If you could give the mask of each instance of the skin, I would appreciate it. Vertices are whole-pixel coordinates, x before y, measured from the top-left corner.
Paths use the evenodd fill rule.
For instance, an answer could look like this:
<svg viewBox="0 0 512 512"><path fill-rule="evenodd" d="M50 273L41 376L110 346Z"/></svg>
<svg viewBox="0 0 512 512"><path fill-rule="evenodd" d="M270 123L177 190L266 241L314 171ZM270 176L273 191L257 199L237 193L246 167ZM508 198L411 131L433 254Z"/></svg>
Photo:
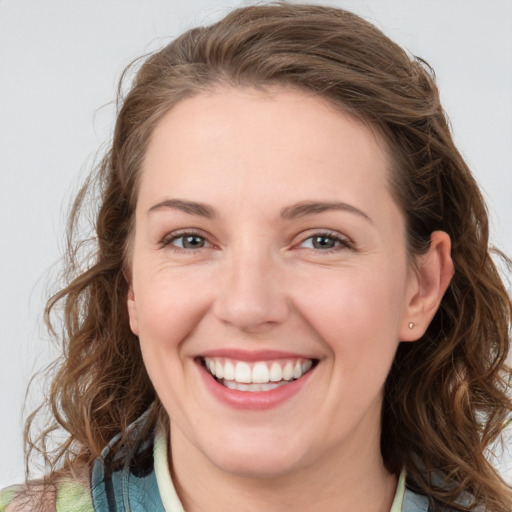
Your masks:
<svg viewBox="0 0 512 512"><path fill-rule="evenodd" d="M152 136L142 170L130 266L130 288L127 301L132 331L139 337L145 364L156 390L171 419L171 467L178 492L187 511L266 510L344 510L389 511L397 481L383 466L379 445L383 386L399 342L419 339L433 317L452 274L449 237L445 233L433 232L431 249L411 267L406 250L404 217L388 190L389 162L384 141L370 128L319 99L299 91L276 88L269 91L221 88L180 102L163 117ZM268 349L290 351L319 361L301 391L278 406L264 411L239 411L215 399L199 376L198 355L217 348L256 350ZM342 202L348 206L283 218L282 210L304 202ZM216 216L209 217L168 204L174 199L205 204ZM194 233L196 246L184 248L182 234ZM328 247L315 245L313 236L323 236Z"/></svg>

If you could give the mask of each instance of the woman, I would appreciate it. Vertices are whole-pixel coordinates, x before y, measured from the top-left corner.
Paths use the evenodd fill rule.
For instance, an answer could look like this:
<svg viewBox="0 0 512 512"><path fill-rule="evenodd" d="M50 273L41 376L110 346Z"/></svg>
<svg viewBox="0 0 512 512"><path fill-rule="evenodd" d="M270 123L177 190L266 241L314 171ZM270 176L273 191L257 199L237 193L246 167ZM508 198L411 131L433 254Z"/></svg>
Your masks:
<svg viewBox="0 0 512 512"><path fill-rule="evenodd" d="M90 265L49 302L48 313L64 303L66 358L51 386L50 404L56 421L69 435L53 453L46 448L53 426L34 439L28 422L28 446L46 456L51 470L44 482L9 494L7 510L303 510L427 511L483 509L496 512L510 509L511 492L485 458L486 447L498 437L509 414L507 354L512 307L489 253L486 209L477 186L452 140L428 65L412 59L373 26L348 12L328 8L280 4L239 9L211 27L191 30L144 62L120 108L112 146L93 181L88 182L76 201L71 218L71 231L95 186L102 192L97 222L97 250ZM70 271L76 268L72 245Z"/></svg>

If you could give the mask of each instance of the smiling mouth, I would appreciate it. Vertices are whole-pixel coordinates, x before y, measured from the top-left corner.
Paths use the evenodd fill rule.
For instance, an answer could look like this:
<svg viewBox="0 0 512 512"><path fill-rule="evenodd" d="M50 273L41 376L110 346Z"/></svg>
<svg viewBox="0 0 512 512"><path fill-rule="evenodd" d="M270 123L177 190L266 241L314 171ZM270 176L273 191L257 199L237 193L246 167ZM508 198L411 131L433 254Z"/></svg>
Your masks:
<svg viewBox="0 0 512 512"><path fill-rule="evenodd" d="M238 361L223 357L202 357L201 361L204 368L218 383L229 389L248 392L260 392L269 391L288 384L301 378L315 367L319 360L299 358L249 362L245 361Z"/></svg>

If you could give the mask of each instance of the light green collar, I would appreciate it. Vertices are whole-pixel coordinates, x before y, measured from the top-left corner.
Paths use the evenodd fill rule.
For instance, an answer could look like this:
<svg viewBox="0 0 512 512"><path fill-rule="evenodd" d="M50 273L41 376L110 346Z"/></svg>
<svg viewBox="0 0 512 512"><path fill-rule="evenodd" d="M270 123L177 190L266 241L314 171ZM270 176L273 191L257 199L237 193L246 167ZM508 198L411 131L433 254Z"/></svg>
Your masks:
<svg viewBox="0 0 512 512"><path fill-rule="evenodd" d="M159 428L154 439L154 467L158 488L165 512L185 512L179 499L172 481L169 468L167 452L167 435Z"/></svg>
<svg viewBox="0 0 512 512"><path fill-rule="evenodd" d="M406 473L404 469L403 469L400 474L397 487L390 511L391 512L401 512L402 510L403 503L405 492L405 487Z"/></svg>

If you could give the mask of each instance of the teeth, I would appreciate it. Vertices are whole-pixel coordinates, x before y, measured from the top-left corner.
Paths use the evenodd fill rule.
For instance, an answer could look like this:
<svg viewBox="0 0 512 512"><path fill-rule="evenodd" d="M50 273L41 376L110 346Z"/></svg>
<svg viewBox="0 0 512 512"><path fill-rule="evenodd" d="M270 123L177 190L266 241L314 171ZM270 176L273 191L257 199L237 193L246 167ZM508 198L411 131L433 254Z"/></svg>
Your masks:
<svg viewBox="0 0 512 512"><path fill-rule="evenodd" d="M280 364L276 362L273 362L270 368L270 381L274 382L278 382L282 380L282 369Z"/></svg>
<svg viewBox="0 0 512 512"><path fill-rule="evenodd" d="M293 366L291 362L288 362L285 366L283 370L283 379L288 381L293 379Z"/></svg>
<svg viewBox="0 0 512 512"><path fill-rule="evenodd" d="M312 360L306 360L302 365L302 374L304 374L311 369L312 365Z"/></svg>
<svg viewBox="0 0 512 512"><path fill-rule="evenodd" d="M268 383L269 379L269 370L266 364L262 362L259 362L254 365L252 372L252 382L257 383Z"/></svg>
<svg viewBox="0 0 512 512"><path fill-rule="evenodd" d="M268 391L277 388L284 384L268 383L263 383L259 385L260 387L260 391Z"/></svg>
<svg viewBox="0 0 512 512"><path fill-rule="evenodd" d="M252 363L241 361L235 361L224 358L216 358L204 357L205 366L209 372L228 388L246 391L266 391L299 378L311 369L313 361L309 359L302 359L266 361L260 361Z"/></svg>
<svg viewBox="0 0 512 512"><path fill-rule="evenodd" d="M224 380L222 383L224 386L230 389L249 392L255 392L268 391L284 385L286 383L271 383L251 384L239 383L233 380L229 381Z"/></svg>
<svg viewBox="0 0 512 512"><path fill-rule="evenodd" d="M216 374L217 378L222 379L224 376L224 370L223 365L219 362L221 361L216 361L215 366L215 376Z"/></svg>
<svg viewBox="0 0 512 512"><path fill-rule="evenodd" d="M247 363L243 362L237 362L235 369L235 380L240 383L251 383L251 368ZM223 378L219 377L216 373L216 378Z"/></svg>
<svg viewBox="0 0 512 512"><path fill-rule="evenodd" d="M229 380L235 380L235 368L234 364L229 361L227 361L224 366L224 379Z"/></svg>

